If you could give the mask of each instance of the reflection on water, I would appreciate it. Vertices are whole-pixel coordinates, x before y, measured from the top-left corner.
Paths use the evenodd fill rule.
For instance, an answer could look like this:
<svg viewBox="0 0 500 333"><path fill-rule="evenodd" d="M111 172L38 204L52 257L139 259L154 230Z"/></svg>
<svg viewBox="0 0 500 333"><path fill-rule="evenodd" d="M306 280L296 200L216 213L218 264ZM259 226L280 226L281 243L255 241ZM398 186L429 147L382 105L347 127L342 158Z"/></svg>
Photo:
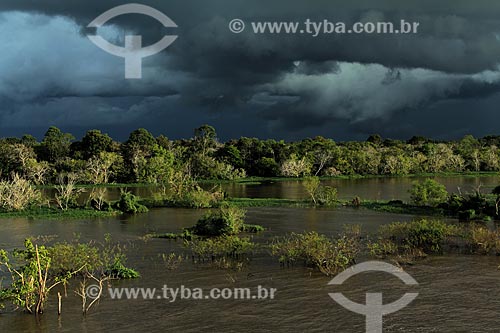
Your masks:
<svg viewBox="0 0 500 333"><path fill-rule="evenodd" d="M344 199L351 199L356 196L368 200L387 200L400 199L405 200L409 199L408 191L415 180L420 180L425 178L390 177L386 178L383 177L379 178L353 179L336 179L324 180L323 184L336 187L338 190L339 198ZM277 181L275 182L265 182L261 184L224 184L223 188L231 197L276 198L299 199L308 197L300 181ZM463 193L472 191L480 185L482 185L482 190L488 192L500 183L500 177L434 177L435 180L445 185L449 192L458 192L459 188Z"/></svg>
<svg viewBox="0 0 500 333"><path fill-rule="evenodd" d="M10 249L21 246L25 237L33 235L57 235L59 240L70 240L78 233L83 241L92 239L103 240L105 233L110 233L114 239L127 244L128 264L141 272L142 279L112 282L114 286L160 288L165 284L171 287L210 288L257 287L278 288L276 300L177 300L174 304L164 300L112 300L105 298L85 317L81 316L79 299L72 295L63 299L63 315L58 320L55 303L51 302L41 319L17 312L0 314L0 332L102 332L146 332L169 331L192 332L206 331L211 332L364 332L364 317L348 311L329 298L328 292L341 292L354 301L363 303L366 292L383 292L385 303L395 300L408 291L418 292L419 296L411 305L400 311L384 317L384 332L498 332L500 325L500 273L497 269L500 260L495 257L469 256L432 257L406 269L420 284L416 287L408 287L392 276L379 273L364 273L351 278L343 286L328 286L329 278L305 267L281 268L274 259L262 254L252 259L250 265L240 272L210 269L193 265L189 260L173 271L168 270L157 255L174 251L183 252L182 242L157 239L145 241L139 238L149 232L174 232L194 224L205 211L181 209L155 209L146 214L113 218L61 222L20 219L0 220L0 247ZM396 221L410 221L412 216L381 213L363 209L267 208L248 209L247 222L264 226L269 230L253 237L257 243L263 244L275 235L313 230L330 235L340 233L344 224L361 224L365 234L374 233L380 225ZM356 194L366 198L382 199L400 198L412 182L403 178L332 181L346 199ZM295 182L279 182L259 186L226 185L226 190L234 195L298 198L303 195L301 186ZM459 185L463 188L481 183L492 186L497 179L443 178L442 182L450 189ZM111 189L111 193L119 193L119 189Z"/></svg>
<svg viewBox="0 0 500 333"><path fill-rule="evenodd" d="M420 177L409 178L405 177L382 177L380 178L352 179L331 179L322 181L322 184L337 187L339 199L351 199L357 196L366 200L391 200L396 199L409 200L408 191L414 181L425 179ZM221 184L222 188L231 197L266 198L305 199L307 195L300 181L266 181L261 183L231 183ZM462 193L471 192L479 186L484 193L489 192L500 183L500 177L486 176L482 177L434 177L434 179L446 186L448 192L455 192L462 191ZM158 190L153 186L133 186L125 189L136 195L145 198L150 197ZM117 200L120 196L121 187L108 187L106 194L106 200ZM82 203L88 196L91 189L86 189L81 198ZM47 189L44 193L53 197L55 192L51 189ZM201 184L204 188L211 189L214 184Z"/></svg>

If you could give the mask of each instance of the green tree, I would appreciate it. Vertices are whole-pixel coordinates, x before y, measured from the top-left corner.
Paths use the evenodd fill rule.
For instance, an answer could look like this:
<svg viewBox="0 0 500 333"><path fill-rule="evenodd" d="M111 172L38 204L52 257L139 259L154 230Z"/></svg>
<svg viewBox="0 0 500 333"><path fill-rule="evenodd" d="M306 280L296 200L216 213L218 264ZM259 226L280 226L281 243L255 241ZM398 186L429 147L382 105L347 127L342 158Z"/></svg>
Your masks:
<svg viewBox="0 0 500 333"><path fill-rule="evenodd" d="M153 153L153 151L157 145L156 140L150 132L143 128L139 128L131 133L128 140L123 144L122 151L126 170L129 170L127 178L129 181L138 182L142 177L142 173L147 160Z"/></svg>
<svg viewBox="0 0 500 333"><path fill-rule="evenodd" d="M89 130L82 139L80 147L84 159L88 159L97 156L102 152L110 151L112 145L113 139L106 134L102 134L100 130Z"/></svg>
<svg viewBox="0 0 500 333"><path fill-rule="evenodd" d="M366 141L375 145L380 146L383 142L383 138L378 134L373 134L368 137Z"/></svg>
<svg viewBox="0 0 500 333"><path fill-rule="evenodd" d="M441 184L432 179L428 179L422 182L414 182L409 192L411 196L411 200L417 205L426 206L436 206L446 201L448 197L448 193L444 185Z"/></svg>
<svg viewBox="0 0 500 333"><path fill-rule="evenodd" d="M232 145L230 145L226 144L226 145L217 151L216 156L218 159L235 167L235 168L239 168L243 167L243 161L241 157L241 154L238 148Z"/></svg>
<svg viewBox="0 0 500 333"><path fill-rule="evenodd" d="M216 141L217 136L215 128L209 125L205 124L194 130L194 139L195 149L203 155L208 155L210 151L214 150L217 144L217 139Z"/></svg>
<svg viewBox="0 0 500 333"><path fill-rule="evenodd" d="M480 171L481 161L481 157L480 150L481 146L479 141L471 135L466 135L458 144L457 148L460 154L465 160L470 170L475 171Z"/></svg>
<svg viewBox="0 0 500 333"><path fill-rule="evenodd" d="M173 172L174 157L173 153L158 145L153 146L152 156L149 158L144 160L144 164L141 170L138 172L139 176L138 181L153 184L167 184L171 177Z"/></svg>
<svg viewBox="0 0 500 333"><path fill-rule="evenodd" d="M27 147L34 147L38 145L38 141L37 140L34 136L27 134L25 136L24 134L22 138L21 139L21 143Z"/></svg>
<svg viewBox="0 0 500 333"><path fill-rule="evenodd" d="M161 147L167 150L171 150L173 147L172 141L169 140L166 136L162 135L161 135L156 138L156 140L157 144Z"/></svg>
<svg viewBox="0 0 500 333"><path fill-rule="evenodd" d="M317 193L320 186L320 182L319 177L315 176L310 176L312 177L307 177L303 180L302 184L304 187L306 191L315 205L317 204Z"/></svg>
<svg viewBox="0 0 500 333"><path fill-rule="evenodd" d="M310 175L311 167L310 163L304 157L300 159L294 154L290 156L290 159L282 163L281 168L281 174L286 177L302 177Z"/></svg>
<svg viewBox="0 0 500 333"><path fill-rule="evenodd" d="M123 162L120 155L116 153L103 151L89 159L86 164L85 172L84 173L87 181L88 181L92 184L105 184L109 183L110 179L113 175L113 166L117 163Z"/></svg>
<svg viewBox="0 0 500 333"><path fill-rule="evenodd" d="M75 139L74 136L68 133L64 133L56 127L53 126L48 129L42 141L39 152L39 156L42 160L47 161L53 163L69 155L71 142Z"/></svg>

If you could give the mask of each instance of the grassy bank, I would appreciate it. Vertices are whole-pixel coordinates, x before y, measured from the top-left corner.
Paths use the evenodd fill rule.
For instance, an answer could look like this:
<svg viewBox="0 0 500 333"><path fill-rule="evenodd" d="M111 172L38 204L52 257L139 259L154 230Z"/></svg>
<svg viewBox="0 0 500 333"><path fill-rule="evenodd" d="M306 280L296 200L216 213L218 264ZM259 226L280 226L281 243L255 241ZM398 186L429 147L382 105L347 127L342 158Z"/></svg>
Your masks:
<svg viewBox="0 0 500 333"><path fill-rule="evenodd" d="M367 200L361 202L360 207L361 207L376 211L383 212L399 214L417 215L422 216L444 216L448 213L444 210L436 207L418 206L407 204L400 201L375 201ZM347 201L345 204L348 205Z"/></svg>
<svg viewBox="0 0 500 333"><path fill-rule="evenodd" d="M454 172L432 173L421 173L402 175L350 175L328 176L320 176L320 180L334 180L365 179L388 178L411 178L434 177L468 177L472 178L479 177L499 177L500 175L498 172L486 172ZM302 181L306 177L248 177L246 178L231 180L212 180L208 179L204 180L199 180L200 183L211 183L222 184L226 183L257 184L269 182L290 181Z"/></svg>
<svg viewBox="0 0 500 333"><path fill-rule="evenodd" d="M18 218L41 219L63 220L70 219L102 218L114 216L118 215L121 212L113 211L99 211L91 209L75 208L71 208L64 211L59 209L53 208L32 208L27 210L22 211L10 212L0 212L0 219Z"/></svg>
<svg viewBox="0 0 500 333"><path fill-rule="evenodd" d="M309 207L313 206L311 202L307 200L280 199L276 198L231 198L224 201L233 206L242 207Z"/></svg>

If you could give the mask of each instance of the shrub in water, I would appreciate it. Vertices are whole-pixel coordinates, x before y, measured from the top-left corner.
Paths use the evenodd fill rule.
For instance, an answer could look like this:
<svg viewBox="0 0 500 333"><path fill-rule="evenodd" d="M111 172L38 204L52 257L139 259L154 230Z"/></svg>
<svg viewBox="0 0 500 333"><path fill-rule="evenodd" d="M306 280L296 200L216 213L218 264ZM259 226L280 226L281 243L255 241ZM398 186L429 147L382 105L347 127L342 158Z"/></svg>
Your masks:
<svg viewBox="0 0 500 333"><path fill-rule="evenodd" d="M140 277L139 273L133 269L127 267L122 263L122 259L118 258L116 258L113 264L107 269L106 274L110 276L111 277L119 279L131 279Z"/></svg>
<svg viewBox="0 0 500 333"><path fill-rule="evenodd" d="M331 238L321 235L316 232L311 232L299 234L293 232L291 235L275 240L271 246L271 252L273 256L277 256L282 264L293 264L298 261L302 261L306 264L317 268L326 275L333 275L346 268L354 262L355 257L359 251L359 230L354 229L345 233L338 238Z"/></svg>
<svg viewBox="0 0 500 333"><path fill-rule="evenodd" d="M130 214L143 213L148 211L147 207L139 203L139 198L131 193L129 192L122 192L121 195L120 199L116 204L116 208L122 212Z"/></svg>
<svg viewBox="0 0 500 333"><path fill-rule="evenodd" d="M434 207L442 203L446 202L448 195L445 186L431 179L428 179L422 182L414 182L411 189L409 191L412 200L416 205L425 206L432 206Z"/></svg>
<svg viewBox="0 0 500 333"><path fill-rule="evenodd" d="M197 223L192 229L192 232L197 235L204 236L210 236L233 235L239 233L244 227L244 219L246 211L240 208L234 207L224 207L216 211L212 211L200 218Z"/></svg>
<svg viewBox="0 0 500 333"><path fill-rule="evenodd" d="M380 227L381 240L388 240L396 244L401 247L408 249L419 249L427 253L439 252L447 238L459 234L459 228L441 221L424 219L422 220L406 223L394 223Z"/></svg>
<svg viewBox="0 0 500 333"><path fill-rule="evenodd" d="M470 232L470 239L475 250L475 252L482 254L489 254L500 255L500 230L491 230L483 226L472 225Z"/></svg>
<svg viewBox="0 0 500 333"><path fill-rule="evenodd" d="M192 252L194 257L198 258L200 260L215 260L216 258L225 257L238 258L251 252L255 248L255 244L248 238L242 238L235 236L226 236L203 239L196 239L192 241L186 241L185 244Z"/></svg>
<svg viewBox="0 0 500 333"><path fill-rule="evenodd" d="M337 189L333 187L321 185L320 182L319 177L315 176L309 176L311 177L306 177L302 183L306 191L310 197L312 202L316 205L320 205L329 206L334 205L337 199Z"/></svg>

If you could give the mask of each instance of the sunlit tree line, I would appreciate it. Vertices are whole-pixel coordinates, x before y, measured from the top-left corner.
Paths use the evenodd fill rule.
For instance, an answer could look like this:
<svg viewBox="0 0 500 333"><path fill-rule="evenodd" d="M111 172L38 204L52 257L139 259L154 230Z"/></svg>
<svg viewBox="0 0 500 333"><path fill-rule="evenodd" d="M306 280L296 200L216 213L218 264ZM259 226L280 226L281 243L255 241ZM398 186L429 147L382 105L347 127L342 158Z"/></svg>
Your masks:
<svg viewBox="0 0 500 333"><path fill-rule="evenodd" d="M500 171L500 136L493 136L477 139L469 135L457 141L440 142L422 137L413 137L406 141L384 139L378 135L372 135L364 142L336 142L331 139L318 137L291 142L242 137L224 142L218 140L216 131L212 126L204 125L195 129L191 139L171 140L162 135L155 137L145 129L136 129L125 142L118 142L99 130L90 130L79 140L55 127L50 127L40 142L30 134L19 138L0 138L0 179L9 180L15 175L38 185L56 183L61 175L77 175L80 183L97 184L112 183L168 183L186 174L195 179L236 179L251 176L278 177L332 176L349 175L401 175L421 173Z"/></svg>

